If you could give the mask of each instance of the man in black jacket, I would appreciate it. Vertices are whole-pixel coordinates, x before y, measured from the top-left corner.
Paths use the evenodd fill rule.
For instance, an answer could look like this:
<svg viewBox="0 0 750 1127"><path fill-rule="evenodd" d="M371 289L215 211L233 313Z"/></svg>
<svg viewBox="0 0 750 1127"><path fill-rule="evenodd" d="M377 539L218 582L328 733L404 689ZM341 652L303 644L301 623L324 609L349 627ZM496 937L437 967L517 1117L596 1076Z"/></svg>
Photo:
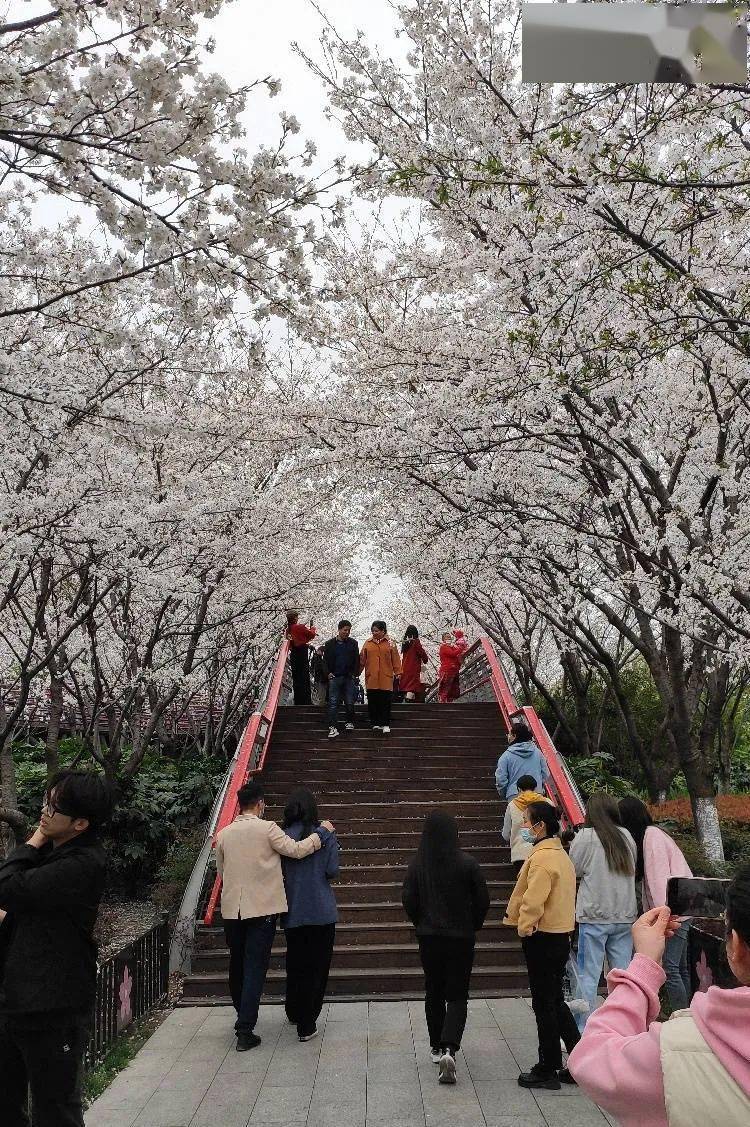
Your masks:
<svg viewBox="0 0 750 1127"><path fill-rule="evenodd" d="M30 1088L34 1127L83 1127L80 1079L95 994L97 949L92 936L105 879L105 855L97 837L97 830L107 819L111 806L108 787L95 772L65 771L52 778L43 806L40 824L26 844L17 848L0 866L0 908L8 912L0 928L0 946L4 953L0 974L0 1117L3 1127L30 1127L27 1105Z"/></svg>
<svg viewBox="0 0 750 1127"><path fill-rule="evenodd" d="M329 738L336 738L339 734L337 723L338 706L343 695L345 706L346 730L354 730L354 705L359 674L359 646L355 639L350 637L351 624L347 619L339 622L337 635L325 642L323 658L328 679L328 708Z"/></svg>

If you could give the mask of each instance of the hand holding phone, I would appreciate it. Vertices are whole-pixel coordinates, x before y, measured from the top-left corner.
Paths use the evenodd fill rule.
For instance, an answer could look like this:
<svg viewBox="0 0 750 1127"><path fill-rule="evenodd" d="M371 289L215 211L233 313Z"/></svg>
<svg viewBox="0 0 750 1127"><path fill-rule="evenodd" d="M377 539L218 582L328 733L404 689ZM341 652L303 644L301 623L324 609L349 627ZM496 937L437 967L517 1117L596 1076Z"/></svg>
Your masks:
<svg viewBox="0 0 750 1127"><path fill-rule="evenodd" d="M655 962L661 963L664 953L666 939L677 930L679 923L672 915L668 907L652 908L642 915L633 926L632 931L634 950L636 954L642 954L650 958Z"/></svg>

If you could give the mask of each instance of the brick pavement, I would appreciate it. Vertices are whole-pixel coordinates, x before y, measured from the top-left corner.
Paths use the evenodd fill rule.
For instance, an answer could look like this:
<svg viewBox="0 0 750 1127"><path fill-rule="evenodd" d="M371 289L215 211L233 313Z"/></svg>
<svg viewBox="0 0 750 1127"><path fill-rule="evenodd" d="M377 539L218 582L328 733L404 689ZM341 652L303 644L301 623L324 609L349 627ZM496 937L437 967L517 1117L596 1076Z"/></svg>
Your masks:
<svg viewBox="0 0 750 1127"><path fill-rule="evenodd" d="M225 1007L176 1009L86 1114L86 1127L301 1127L605 1127L610 1120L574 1087L564 1086L560 1092L530 1092L517 1086L517 1075L536 1061L535 1027L528 1001L522 999L472 1000L462 1051L457 1058L458 1082L454 1088L437 1084L437 1066L430 1063L422 1002L337 1002L325 1006L319 1024L322 1036L301 1045L280 1006L263 1006L257 1030L264 1040L258 1048L239 1055L234 1048L233 1011Z"/></svg>

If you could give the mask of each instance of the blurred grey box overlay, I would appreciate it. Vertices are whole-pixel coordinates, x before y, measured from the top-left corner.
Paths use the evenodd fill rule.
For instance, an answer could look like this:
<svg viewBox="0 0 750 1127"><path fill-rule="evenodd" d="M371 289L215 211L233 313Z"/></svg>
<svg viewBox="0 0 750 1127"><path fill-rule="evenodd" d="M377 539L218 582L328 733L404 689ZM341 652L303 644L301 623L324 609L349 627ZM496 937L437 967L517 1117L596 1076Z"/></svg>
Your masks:
<svg viewBox="0 0 750 1127"><path fill-rule="evenodd" d="M737 9L725 4L686 4L682 5L633 3L523 3L522 8L522 82L624 82L745 83L747 79L747 31L744 22L738 22Z"/></svg>

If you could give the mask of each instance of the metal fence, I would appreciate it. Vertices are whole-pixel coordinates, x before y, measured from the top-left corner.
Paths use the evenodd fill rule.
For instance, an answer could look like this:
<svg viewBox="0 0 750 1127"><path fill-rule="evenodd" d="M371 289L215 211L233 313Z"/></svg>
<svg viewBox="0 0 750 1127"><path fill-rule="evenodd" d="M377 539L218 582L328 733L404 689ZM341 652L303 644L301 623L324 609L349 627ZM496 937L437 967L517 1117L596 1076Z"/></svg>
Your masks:
<svg viewBox="0 0 750 1127"><path fill-rule="evenodd" d="M86 1052L85 1061L86 1067L91 1068L99 1063L114 1040L133 1022L141 1018L157 1005L168 993L169 977L169 936L168 915L166 911L155 926L101 964L98 969L93 1030Z"/></svg>

